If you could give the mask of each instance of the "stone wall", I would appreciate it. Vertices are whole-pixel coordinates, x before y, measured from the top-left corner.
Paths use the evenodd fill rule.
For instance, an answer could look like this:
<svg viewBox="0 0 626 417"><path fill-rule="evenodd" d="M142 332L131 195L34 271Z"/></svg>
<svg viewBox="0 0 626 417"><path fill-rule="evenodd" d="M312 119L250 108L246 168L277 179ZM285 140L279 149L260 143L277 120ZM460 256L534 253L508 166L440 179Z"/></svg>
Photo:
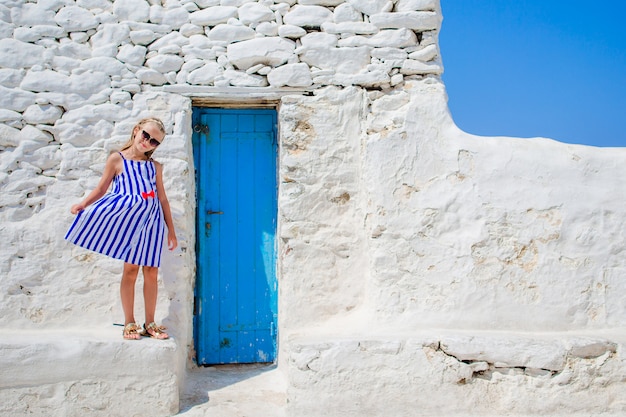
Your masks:
<svg viewBox="0 0 626 417"><path fill-rule="evenodd" d="M464 409L468 392L479 402L495 383L499 392L518 392L529 401L576 391L575 411L585 410L585 385L609 397L624 387L623 331L626 211L618 196L626 195L624 151L565 145L546 139L480 138L458 131L448 111L437 39L441 16L438 0L361 1L307 0L285 2L222 0L49 0L34 2L6 0L0 6L0 313L3 331L88 329L99 331L122 319L118 298L120 263L75 247L62 240L72 218L68 208L96 186L109 152L120 149L136 120L152 114L164 119L168 133L154 157L161 161L180 245L177 251L165 255L157 317L171 327L180 364L192 356L192 310L195 275L195 187L191 140L192 105L274 105L279 122L279 368L289 376L289 400L295 410L322 404L340 387L360 387L378 376L387 378L372 387L386 405L391 397L398 410L425 406L402 398L428 383L434 404L448 405L451 413ZM477 353L471 337L453 335L456 330L524 332L525 336L485 336ZM423 373L396 379L406 361L421 363L437 357ZM557 332L601 332L583 341L563 342ZM356 391L345 397L355 415L367 415ZM515 409L481 403L483 412L524 412L522 401ZM625 411L617 400L603 408L596 400L588 411ZM541 366L545 351L554 351L560 367ZM599 380L580 377L588 364L590 360ZM531 412L553 412L561 405L551 402ZM556 340L548 345L533 342L548 333ZM342 358L343 373L336 376L336 358ZM569 378L555 378L569 369L578 370ZM161 409L172 410L178 403L169 401ZM446 338L439 337L436 329L447 329ZM433 332L414 339L415 332Z"/></svg>
<svg viewBox="0 0 626 417"><path fill-rule="evenodd" d="M119 268L115 262L69 247L61 238L70 219L67 208L95 186L107 154L125 142L136 119L152 113L164 119L168 128L168 140L155 156L166 164L166 179L183 251L176 254L184 268L172 268L187 286L193 282L193 185L190 143L190 100L179 94L172 96L161 93L166 90L197 97L221 90L228 101L228 91L244 88L262 97L282 88L315 90L325 85L353 85L383 89L398 85L418 74L439 74L442 70L435 35L441 21L436 0L413 0L365 2L305 2L185 1L105 0L24 2L15 0L0 4L0 110L1 188L0 213L5 244L0 251L5 299L0 309L8 327L59 326L107 321L119 314L115 293ZM184 311L189 302L190 290L166 286L163 301L180 300Z"/></svg>

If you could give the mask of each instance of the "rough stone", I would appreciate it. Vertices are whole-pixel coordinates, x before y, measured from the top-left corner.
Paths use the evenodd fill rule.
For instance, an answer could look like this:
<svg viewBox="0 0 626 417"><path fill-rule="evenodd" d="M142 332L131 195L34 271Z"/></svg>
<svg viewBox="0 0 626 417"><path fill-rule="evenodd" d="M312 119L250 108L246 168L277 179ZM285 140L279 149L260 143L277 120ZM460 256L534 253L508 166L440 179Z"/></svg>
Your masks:
<svg viewBox="0 0 626 417"><path fill-rule="evenodd" d="M318 6L305 6L299 5L292 8L284 17L284 23L305 28L319 28L324 22L332 22L333 18L333 15L331 11L324 7Z"/></svg>
<svg viewBox="0 0 626 417"><path fill-rule="evenodd" d="M408 12L381 13L370 16L370 22L374 25L382 29L395 28L405 28L421 32L423 31L434 30L438 28L440 23L440 19L438 14L434 12L424 12L410 11Z"/></svg>
<svg viewBox="0 0 626 417"><path fill-rule="evenodd" d="M256 27L257 23L270 21L274 19L274 12L268 7L262 4L253 2L251 3L246 3L239 7L238 12L239 19L243 25L247 25L254 24Z"/></svg>
<svg viewBox="0 0 626 417"><path fill-rule="evenodd" d="M45 48L41 46L19 41L14 39L8 39L0 39L0 66L7 68L13 68L17 69L24 68L28 68L41 63L41 58L44 54Z"/></svg>
<svg viewBox="0 0 626 417"><path fill-rule="evenodd" d="M99 24L99 23L95 16L89 10L76 6L65 6L58 11L53 20L67 32L76 32L85 31L96 28Z"/></svg>
<svg viewBox="0 0 626 417"><path fill-rule="evenodd" d="M312 83L311 73L308 65L304 63L298 63L296 64L287 64L271 70L268 74L268 81L271 86L276 87L288 86L291 87L309 87Z"/></svg>
<svg viewBox="0 0 626 417"><path fill-rule="evenodd" d="M59 107L47 104L48 105L32 105L27 108L26 109L23 114L24 121L31 124L54 124L54 122L60 118L64 111Z"/></svg>
<svg viewBox="0 0 626 417"><path fill-rule="evenodd" d="M147 22L150 16L150 6L145 0L115 0L113 3L113 13L117 16L120 21Z"/></svg>
<svg viewBox="0 0 626 417"><path fill-rule="evenodd" d="M286 63L293 54L295 50L295 42L278 37L273 38L261 38L244 41L227 45L227 50L228 60L235 66L240 69L245 70L252 66L260 63L271 66L277 66Z"/></svg>
<svg viewBox="0 0 626 417"><path fill-rule="evenodd" d="M199 11L190 14L190 23L200 26L214 26L221 23L226 23L229 19L237 16L238 12L237 7L229 6L216 6L212 7L209 7Z"/></svg>
<svg viewBox="0 0 626 417"><path fill-rule="evenodd" d="M438 4L437 0L398 0L395 5L395 10L399 12L410 11L436 11L438 8Z"/></svg>
<svg viewBox="0 0 626 417"><path fill-rule="evenodd" d="M208 40L225 42L226 45L234 42L246 40L254 38L256 33L255 30L249 27L241 25L237 26L225 24L219 24L212 28L207 35Z"/></svg>

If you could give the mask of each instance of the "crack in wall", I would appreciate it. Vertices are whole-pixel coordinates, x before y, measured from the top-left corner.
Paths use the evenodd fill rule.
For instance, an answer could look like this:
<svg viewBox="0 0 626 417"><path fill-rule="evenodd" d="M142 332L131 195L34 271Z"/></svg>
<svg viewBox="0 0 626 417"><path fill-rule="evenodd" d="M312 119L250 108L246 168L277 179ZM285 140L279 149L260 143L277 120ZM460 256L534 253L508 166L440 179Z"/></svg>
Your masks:
<svg viewBox="0 0 626 417"><path fill-rule="evenodd" d="M531 377L548 377L553 378L560 374L563 370L554 370L543 368L535 368L531 367L507 365L503 363L495 363L484 360L472 359L462 359L446 351L441 342L438 343L434 351L440 352L449 358L460 364L467 366L471 371L471 376L467 377L460 374L457 383L461 385L469 383L474 379L492 380L493 374L498 373L506 375L523 375Z"/></svg>

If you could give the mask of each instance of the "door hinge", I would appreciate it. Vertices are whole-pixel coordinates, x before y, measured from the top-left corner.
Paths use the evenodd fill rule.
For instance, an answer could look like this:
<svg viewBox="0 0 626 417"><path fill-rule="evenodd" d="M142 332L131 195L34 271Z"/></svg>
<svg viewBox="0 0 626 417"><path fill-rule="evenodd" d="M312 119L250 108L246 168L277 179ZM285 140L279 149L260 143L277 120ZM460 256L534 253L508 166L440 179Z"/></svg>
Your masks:
<svg viewBox="0 0 626 417"><path fill-rule="evenodd" d="M199 124L195 124L193 127L194 132L203 134L208 135L210 130L208 125L206 125L198 123Z"/></svg>
<svg viewBox="0 0 626 417"><path fill-rule="evenodd" d="M193 314L194 316L198 315L197 297L194 296L193 303Z"/></svg>

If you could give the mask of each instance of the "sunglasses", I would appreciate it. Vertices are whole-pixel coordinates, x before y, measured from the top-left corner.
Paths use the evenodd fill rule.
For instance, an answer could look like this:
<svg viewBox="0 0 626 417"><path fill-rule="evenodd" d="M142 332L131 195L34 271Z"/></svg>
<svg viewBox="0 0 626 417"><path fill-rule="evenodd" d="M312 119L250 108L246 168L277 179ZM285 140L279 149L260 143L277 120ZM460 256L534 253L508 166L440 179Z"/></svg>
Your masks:
<svg viewBox="0 0 626 417"><path fill-rule="evenodd" d="M154 146L155 147L159 146L161 143L161 142L151 137L149 133L148 133L144 130L142 130L142 136L143 140L148 141L149 141L150 145Z"/></svg>

